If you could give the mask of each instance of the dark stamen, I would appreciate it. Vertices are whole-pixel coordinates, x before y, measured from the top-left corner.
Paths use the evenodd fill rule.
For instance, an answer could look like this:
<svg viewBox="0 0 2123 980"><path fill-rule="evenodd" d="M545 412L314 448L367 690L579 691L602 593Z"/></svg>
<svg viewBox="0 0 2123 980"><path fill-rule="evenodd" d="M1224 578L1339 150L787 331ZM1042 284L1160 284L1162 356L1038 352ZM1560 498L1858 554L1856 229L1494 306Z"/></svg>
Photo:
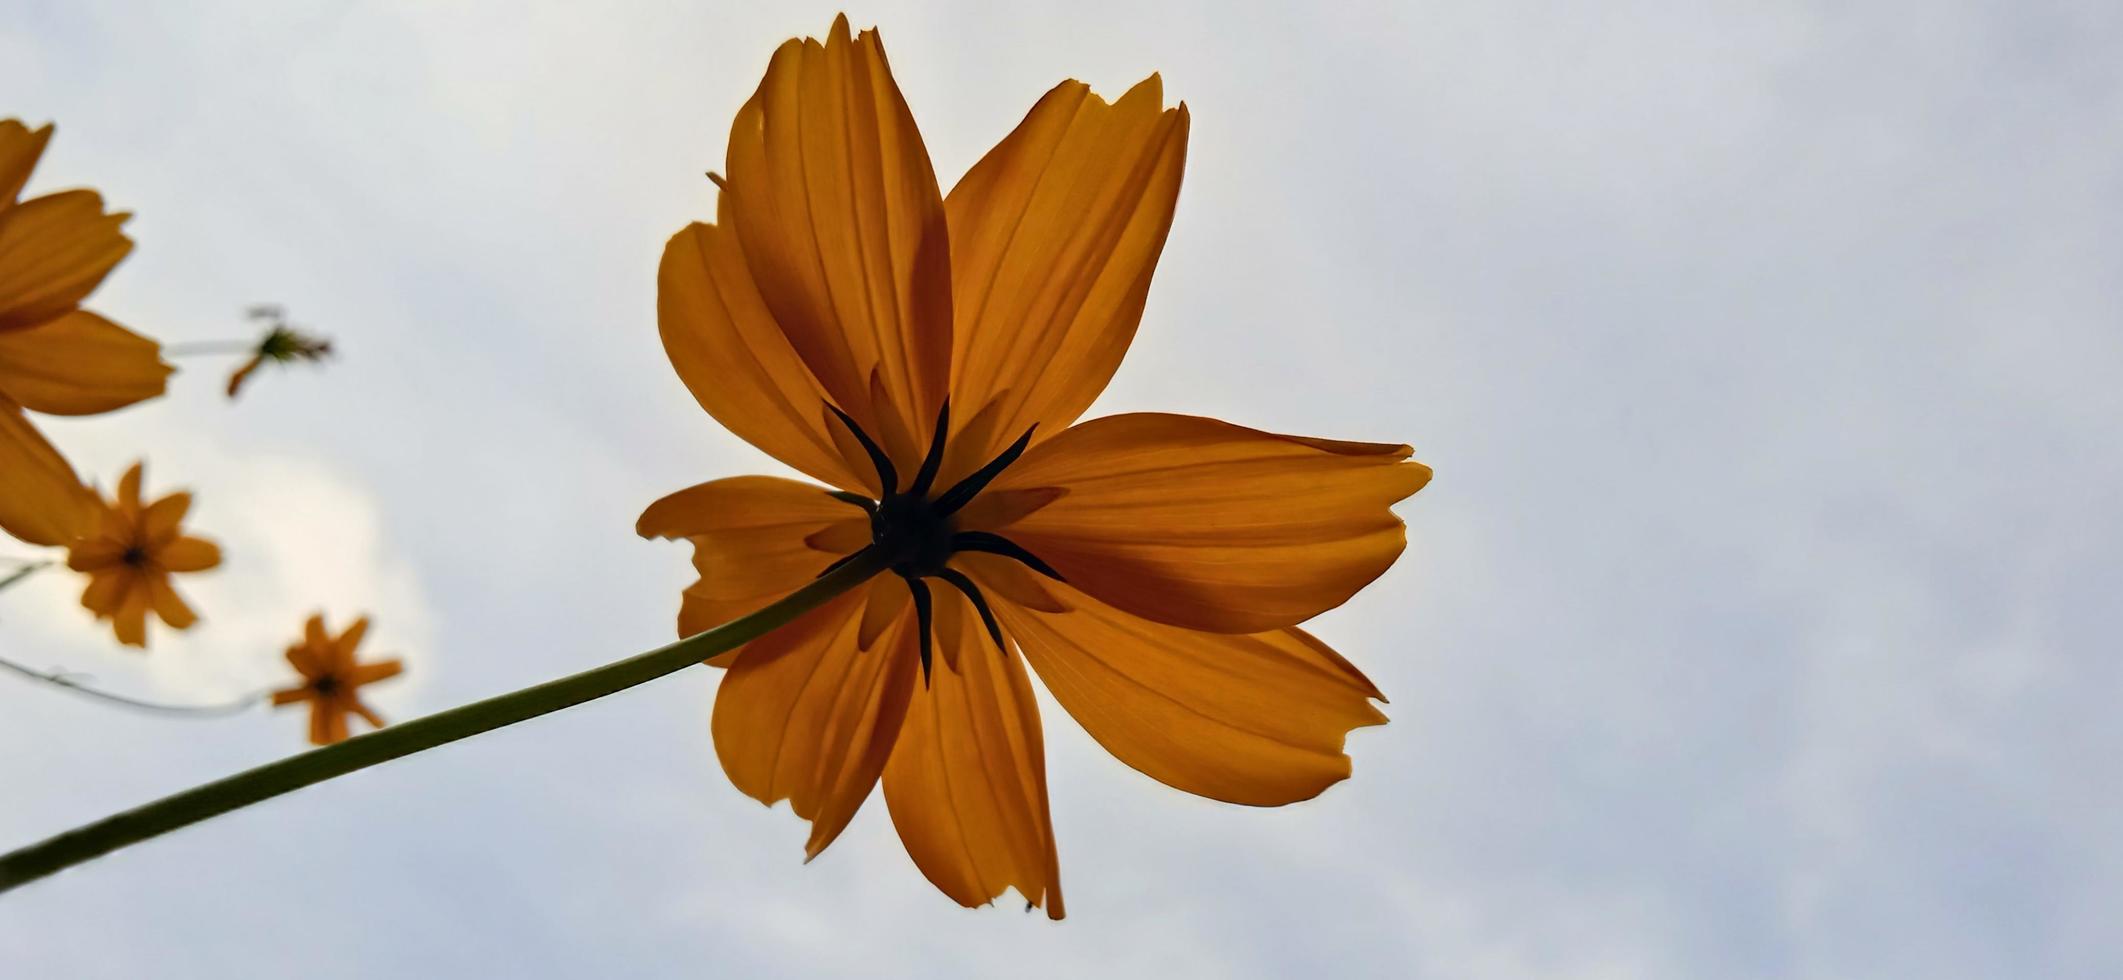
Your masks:
<svg viewBox="0 0 2123 980"><path fill-rule="evenodd" d="M874 515L876 508L876 503L871 499L860 494L844 491L829 491L828 495L843 502L848 503L863 509L866 513Z"/></svg>
<svg viewBox="0 0 2123 980"><path fill-rule="evenodd" d="M998 456L980 469L962 480L935 500L934 509L938 516L949 516L969 502L1007 467L1019 458L1025 450L1037 425L1030 428Z"/></svg>
<svg viewBox="0 0 2123 980"><path fill-rule="evenodd" d="M926 456L914 481L907 491L907 495L919 498L925 497L937 475L944 455L946 437L949 427L949 403L947 398L940 409L931 443Z"/></svg>
<svg viewBox="0 0 2123 980"><path fill-rule="evenodd" d="M983 552L1011 558L1042 574L1058 581L1067 581L1063 576L1036 555L1014 542L1000 535L983 531L965 531L954 534L951 543L952 550Z"/></svg>
<svg viewBox="0 0 2123 980"><path fill-rule="evenodd" d="M931 594L925 583L918 577L906 577L906 581L913 599L917 617L917 627L919 631L919 658L923 676L924 688L929 686L932 656L932 631L933 619Z"/></svg>
<svg viewBox="0 0 2123 980"><path fill-rule="evenodd" d="M970 600L978 612L989 634L996 644L999 650L1007 651L1002 634L990 608L977 586L962 573L954 569L946 568L937 571L937 576L952 584Z"/></svg>
<svg viewBox="0 0 2123 980"><path fill-rule="evenodd" d="M890 460L875 442L861 429L849 415L830 403L826 406L845 425L867 453L881 481L883 494L890 495L896 492L897 480L896 470Z"/></svg>
<svg viewBox="0 0 2123 980"><path fill-rule="evenodd" d="M121 554L121 561L128 566L138 566L145 563L147 556L146 551L138 546L130 546Z"/></svg>

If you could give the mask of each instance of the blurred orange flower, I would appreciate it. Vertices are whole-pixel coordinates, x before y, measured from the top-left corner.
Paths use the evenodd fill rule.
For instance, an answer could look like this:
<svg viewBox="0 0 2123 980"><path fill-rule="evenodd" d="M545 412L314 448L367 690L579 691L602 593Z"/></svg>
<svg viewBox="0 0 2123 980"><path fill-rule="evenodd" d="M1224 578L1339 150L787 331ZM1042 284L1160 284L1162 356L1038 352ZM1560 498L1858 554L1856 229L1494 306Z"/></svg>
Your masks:
<svg viewBox="0 0 2123 980"><path fill-rule="evenodd" d="M171 585L170 574L197 572L215 567L222 561L219 547L210 541L182 534L180 524L192 503L189 492L175 492L145 505L140 494L144 463L135 463L121 478L116 499L107 505L95 498L103 513L91 533L75 539L69 548L68 567L91 576L81 602L100 619L111 619L118 641L129 646L146 647L146 614L151 608L167 625L180 630L190 628L198 618Z"/></svg>
<svg viewBox="0 0 2123 980"><path fill-rule="evenodd" d="M1186 106L1167 109L1155 74L1110 104L1076 80L1059 84L944 197L875 31L852 37L843 16L826 39L785 42L733 124L714 224L694 223L669 240L659 274L659 328L673 366L705 410L741 438L836 490L761 475L710 481L663 498L641 515L640 534L691 540L700 581L685 590L678 630L685 636L764 606L865 547L887 553L895 570L737 651L717 697L712 728L720 762L738 788L768 804L785 798L812 826L806 855L818 855L844 828L878 781L907 852L936 887L970 907L1014 889L1057 919L1063 914L1037 710L1020 651L1062 706L1121 761L1169 785L1218 800L1272 806L1310 798L1349 774L1345 733L1384 721L1378 691L1354 666L1295 625L1342 602L1393 564L1406 538L1391 505L1423 487L1431 475L1406 446L1281 436L1195 416L1132 413L1071 425L1112 377L1135 332L1179 192L1190 123Z"/></svg>
<svg viewBox="0 0 2123 980"><path fill-rule="evenodd" d="M272 693L272 702L276 707L308 701L311 707L309 740L315 745L326 745L345 740L349 734L347 714L357 714L375 728L384 727L384 721L358 698L359 687L401 674L404 665L397 658L360 664L354 655L370 624L366 616L359 618L336 639L328 636L321 613L307 619L303 640L285 651L289 662L305 681L301 684Z"/></svg>
<svg viewBox="0 0 2123 980"><path fill-rule="evenodd" d="M17 198L54 130L48 125L33 131L16 119L0 120L0 529L28 543L57 547L94 527L98 511L96 495L82 484L65 458L30 425L24 410L60 415L87 415L111 411L162 393L171 368L161 360L158 344L78 306L132 247L119 228L130 215L104 212L101 197L92 190L62 191L18 202Z"/></svg>

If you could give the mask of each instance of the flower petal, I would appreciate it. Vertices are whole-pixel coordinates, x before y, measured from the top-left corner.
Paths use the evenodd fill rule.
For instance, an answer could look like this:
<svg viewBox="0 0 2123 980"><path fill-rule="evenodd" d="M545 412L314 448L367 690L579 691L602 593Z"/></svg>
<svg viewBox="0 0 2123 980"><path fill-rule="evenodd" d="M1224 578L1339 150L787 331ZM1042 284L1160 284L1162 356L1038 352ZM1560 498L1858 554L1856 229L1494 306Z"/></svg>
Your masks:
<svg viewBox="0 0 2123 980"><path fill-rule="evenodd" d="M153 610L167 625L180 630L187 629L197 622L197 615L175 591L166 574L153 574L143 577Z"/></svg>
<svg viewBox="0 0 2123 980"><path fill-rule="evenodd" d="M822 851L850 821L880 776L902 722L917 672L916 635L907 616L871 651L862 651L855 642L862 594L849 593L742 647L716 695L712 727L717 755L734 786L767 804L788 798L796 815L813 822L806 848L807 860Z"/></svg>
<svg viewBox="0 0 2123 980"><path fill-rule="evenodd" d="M222 559L218 545L208 540L187 536L179 536L172 541L159 553L158 562L169 572L198 572L218 566Z"/></svg>
<svg viewBox="0 0 2123 980"><path fill-rule="evenodd" d="M146 618L151 602L151 587L147 581L134 577L125 585L112 619L115 635L121 644L146 648Z"/></svg>
<svg viewBox="0 0 2123 980"><path fill-rule="evenodd" d="M885 798L894 823L911 858L935 886L965 907L985 905L1013 886L1032 905L1045 907L1050 918L1061 919L1064 913L1046 786L1041 725L1029 680L1016 652L998 650L963 597L947 590L938 601L961 606L956 615L938 618L938 643L960 650L956 665L937 664L926 687L917 687L884 776Z"/></svg>
<svg viewBox="0 0 2123 980"><path fill-rule="evenodd" d="M166 546L178 536L180 525L192 502L191 493L181 491L161 497L143 510L141 518L141 536L146 542L148 547L157 551Z"/></svg>
<svg viewBox="0 0 2123 980"><path fill-rule="evenodd" d="M71 312L130 250L132 244L119 229L130 215L124 213L104 214L101 196L90 190L73 190L23 201L0 213L0 333L34 326Z"/></svg>
<svg viewBox="0 0 2123 980"><path fill-rule="evenodd" d="M1053 696L1102 745L1125 764L1175 788L1230 803L1269 806L1309 799L1350 774L1350 761L1342 751L1347 731L1387 720L1369 701L1381 696L1365 677L1329 648L1296 628L1245 635L1203 633L1163 625L1132 616L1064 586L1055 586L1073 610L1058 614L1034 612L1006 603L996 610Z"/></svg>
<svg viewBox="0 0 2123 980"><path fill-rule="evenodd" d="M130 570L113 569L92 574L81 598L81 605L101 620L115 615L133 577Z"/></svg>
<svg viewBox="0 0 2123 980"><path fill-rule="evenodd" d="M33 131L17 119L0 120L0 213L14 204L55 129L50 123Z"/></svg>
<svg viewBox="0 0 2123 980"><path fill-rule="evenodd" d="M63 546L95 526L102 504L79 480L66 460L33 428L17 405L0 395L0 529L30 545Z"/></svg>
<svg viewBox="0 0 2123 980"><path fill-rule="evenodd" d="M315 695L314 689L305 684L289 688L276 690L271 693L270 701L273 706L277 707L312 699Z"/></svg>
<svg viewBox="0 0 2123 980"><path fill-rule="evenodd" d="M399 675L404 669L402 660L395 658L356 665L347 675L346 682L350 687L357 687L373 683Z"/></svg>
<svg viewBox="0 0 2123 980"><path fill-rule="evenodd" d="M721 424L756 447L808 475L844 489L878 492L867 461L858 454L851 466L826 425L823 390L791 346L760 297L735 236L728 229L697 222L680 231L667 243L658 274L658 323L665 350L677 373L704 409Z"/></svg>
<svg viewBox="0 0 2123 980"><path fill-rule="evenodd" d="M996 490L1056 487L1066 492L1006 526L1002 533L1053 565L1072 585L1124 610L1171 625L1216 632L1251 633L1295 624L1340 604L1390 566L1404 547L1404 528L1390 507L1426 485L1430 468L1407 460L1407 446L1327 441L1271 434L1200 417L1133 413L1092 420L1034 448L996 481Z"/></svg>
<svg viewBox="0 0 2123 980"><path fill-rule="evenodd" d="M160 359L160 345L93 313L78 310L27 329L0 334L0 390L28 409L55 415L88 415L111 411L162 394L173 368Z"/></svg>
<svg viewBox="0 0 2123 980"><path fill-rule="evenodd" d="M851 39L846 17L837 17L826 42L791 39L778 49L757 92L737 113L729 142L723 226L734 228L760 296L794 349L835 402L869 430L912 473L926 446L900 443L891 432L928 433L949 383L952 327L949 239L943 202L920 134L890 72L881 41L874 30ZM871 399L871 375L879 377L884 405Z"/></svg>
<svg viewBox="0 0 2123 980"><path fill-rule="evenodd" d="M1000 412L981 439L966 439L945 472L953 476L976 468L1036 423L1035 440L1058 434L1094 400L1118 367L1139 323L1155 266L1170 227L1184 167L1189 127L1187 108L1164 109L1161 80L1153 74L1110 105L1081 82L1065 81L1043 96L1020 125L966 174L947 198L954 281L953 403L970 422L976 409L999 402Z"/></svg>
<svg viewBox="0 0 2123 980"><path fill-rule="evenodd" d="M819 487L774 477L748 476L706 482L674 493L650 505L636 525L642 536L685 537L694 544L693 563L701 578L686 589L679 617L680 636L688 636L752 612L809 582L840 555L808 545L806 539L843 523L856 522L867 528L868 517L860 510L834 498Z"/></svg>
<svg viewBox="0 0 2123 980"><path fill-rule="evenodd" d="M353 664L355 657L355 652L370 627L370 618L364 615L357 618L333 643L335 651L344 664Z"/></svg>

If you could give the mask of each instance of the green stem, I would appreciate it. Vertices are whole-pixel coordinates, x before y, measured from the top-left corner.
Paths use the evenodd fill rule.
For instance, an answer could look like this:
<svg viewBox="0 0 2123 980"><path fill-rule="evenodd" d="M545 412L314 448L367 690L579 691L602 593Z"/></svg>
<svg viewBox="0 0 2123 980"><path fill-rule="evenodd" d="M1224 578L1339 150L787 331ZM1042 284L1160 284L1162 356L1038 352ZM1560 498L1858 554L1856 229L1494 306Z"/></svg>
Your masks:
<svg viewBox="0 0 2123 980"><path fill-rule="evenodd" d="M886 566L883 557L867 550L850 562L757 612L658 649L597 668L385 728L229 776L74 829L0 857L0 891L5 891L120 848L325 780L609 695L669 674L741 646L856 587Z"/></svg>

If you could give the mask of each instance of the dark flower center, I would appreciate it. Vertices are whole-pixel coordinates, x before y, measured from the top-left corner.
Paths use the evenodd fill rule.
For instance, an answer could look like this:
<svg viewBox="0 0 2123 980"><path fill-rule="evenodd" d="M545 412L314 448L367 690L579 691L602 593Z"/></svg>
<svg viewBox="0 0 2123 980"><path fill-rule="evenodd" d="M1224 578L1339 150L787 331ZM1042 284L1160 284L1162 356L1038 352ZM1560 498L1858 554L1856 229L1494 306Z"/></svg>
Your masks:
<svg viewBox="0 0 2123 980"><path fill-rule="evenodd" d="M334 676L328 675L315 679L310 686L319 695L328 696L334 694L339 688L339 680Z"/></svg>
<svg viewBox="0 0 2123 980"><path fill-rule="evenodd" d="M146 551L142 546L134 545L126 548L121 555L121 561L126 565L136 567L143 565L147 560L148 556Z"/></svg>
<svg viewBox="0 0 2123 980"><path fill-rule="evenodd" d="M885 491L878 501L852 492L833 492L831 496L866 510L871 520L872 542L867 548L837 560L820 573L821 577L863 554L882 554L891 569L905 580L916 608L920 638L920 658L925 684L931 668L932 598L924 578L941 578L963 593L976 609L992 639L1002 649L1004 641L986 599L972 579L947 564L950 557L960 551L979 551L1011 558L1042 574L1060 580L1061 576L1043 560L1005 537L986 531L958 531L952 517L1024 452L1033 433L1031 428L995 458L942 493L930 494L941 466L949 424L949 402L941 407L932 440L919 472L905 490L899 489L897 469L877 444L847 414L829 406L865 450Z"/></svg>

